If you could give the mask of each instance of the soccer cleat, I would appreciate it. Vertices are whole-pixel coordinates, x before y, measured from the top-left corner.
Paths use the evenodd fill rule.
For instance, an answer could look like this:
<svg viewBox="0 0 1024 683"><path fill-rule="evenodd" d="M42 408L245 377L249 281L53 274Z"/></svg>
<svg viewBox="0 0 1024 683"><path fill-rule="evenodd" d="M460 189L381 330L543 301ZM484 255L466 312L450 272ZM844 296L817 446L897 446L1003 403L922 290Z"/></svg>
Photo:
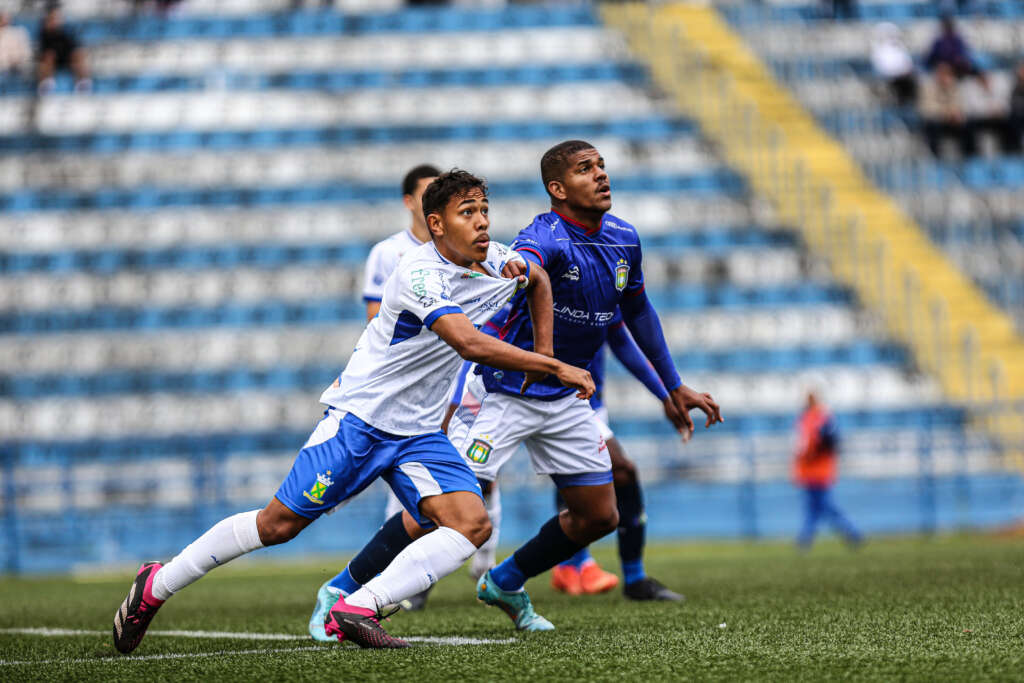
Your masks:
<svg viewBox="0 0 1024 683"><path fill-rule="evenodd" d="M571 565L557 565L551 569L551 585L552 589L565 593L572 596L580 595L584 592L581 582L580 570L576 567Z"/></svg>
<svg viewBox="0 0 1024 683"><path fill-rule="evenodd" d="M140 568L129 593L115 614L113 626L113 638L115 649L124 654L130 653L140 644L153 617L164 601L156 599L152 594L152 581L158 571L163 567L160 562L146 562Z"/></svg>
<svg viewBox="0 0 1024 683"><path fill-rule="evenodd" d="M384 649L394 649L411 647L408 642L390 635L380 626L378 614L371 610L347 604L343 597L339 596L336 602L329 612L325 627L325 633L329 636L335 636L339 641L347 638L363 648Z"/></svg>
<svg viewBox="0 0 1024 683"><path fill-rule="evenodd" d="M628 599L639 601L681 601L686 598L682 595L674 592L656 580L650 577L645 578L625 585L623 590L624 596Z"/></svg>
<svg viewBox="0 0 1024 683"><path fill-rule="evenodd" d="M477 584L477 599L487 604L497 606L506 612L513 621L517 630L530 631L548 631L556 629L547 619L535 613L528 594L525 590L517 592L509 592L502 590L493 580L489 569L479 580Z"/></svg>
<svg viewBox="0 0 1024 683"><path fill-rule="evenodd" d="M325 631L325 623L331 608L343 594L342 590L329 585L329 580L321 586L318 591L315 606L308 625L309 634L315 640L321 642L332 642L343 639L343 634L339 637L328 636Z"/></svg>
<svg viewBox="0 0 1024 683"><path fill-rule="evenodd" d="M606 592L616 587L619 583L619 578L615 574L605 571L595 562L591 561L586 563L580 571L580 583L582 592L588 594L597 594Z"/></svg>

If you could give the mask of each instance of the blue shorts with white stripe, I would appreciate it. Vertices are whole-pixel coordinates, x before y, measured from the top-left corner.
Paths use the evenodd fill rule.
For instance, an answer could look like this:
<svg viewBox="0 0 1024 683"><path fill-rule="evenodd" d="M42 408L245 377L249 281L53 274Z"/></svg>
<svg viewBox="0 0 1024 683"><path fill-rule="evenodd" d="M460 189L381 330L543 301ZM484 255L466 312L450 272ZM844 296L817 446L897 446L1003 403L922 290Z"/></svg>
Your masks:
<svg viewBox="0 0 1024 683"><path fill-rule="evenodd" d="M375 428L352 414L329 409L297 457L289 473L275 495L280 502L299 515L314 519L356 495L379 477L388 483L403 505L425 529L434 524L420 513L418 505L421 498L457 491L469 491L482 496L477 479L444 434L440 431L416 436L394 435Z"/></svg>

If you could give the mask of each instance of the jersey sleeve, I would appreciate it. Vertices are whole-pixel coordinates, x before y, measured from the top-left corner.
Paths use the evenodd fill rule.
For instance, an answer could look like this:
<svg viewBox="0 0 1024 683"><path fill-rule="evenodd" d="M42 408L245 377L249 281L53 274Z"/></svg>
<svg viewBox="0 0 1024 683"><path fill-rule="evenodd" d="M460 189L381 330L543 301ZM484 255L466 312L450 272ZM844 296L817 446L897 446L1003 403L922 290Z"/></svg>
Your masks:
<svg viewBox="0 0 1024 683"><path fill-rule="evenodd" d="M376 301L381 301L384 293L384 286L394 268L395 264L389 263L385 253L385 249L382 242L374 246L368 255L364 277L363 292L362 297L365 302Z"/></svg>
<svg viewBox="0 0 1024 683"><path fill-rule="evenodd" d="M413 268L403 274L399 282L395 283L399 289L396 302L401 315L409 314L413 316L429 329L438 318L446 314L463 312L461 308L451 300L451 290L447 274L443 271L425 265Z"/></svg>
<svg viewBox="0 0 1024 683"><path fill-rule="evenodd" d="M511 245L512 249L519 253L527 261L531 261L539 265L551 274L558 270L561 264L561 252L551 234L550 228L544 224L535 222L521 231Z"/></svg>

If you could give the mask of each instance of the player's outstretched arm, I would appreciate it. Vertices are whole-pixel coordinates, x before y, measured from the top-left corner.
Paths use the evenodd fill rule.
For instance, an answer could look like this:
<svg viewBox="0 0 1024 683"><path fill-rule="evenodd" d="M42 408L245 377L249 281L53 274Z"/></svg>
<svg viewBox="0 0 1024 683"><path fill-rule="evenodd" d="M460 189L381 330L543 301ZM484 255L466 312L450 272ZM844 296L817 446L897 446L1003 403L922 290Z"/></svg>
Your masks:
<svg viewBox="0 0 1024 683"><path fill-rule="evenodd" d="M659 318L642 289L637 295L625 297L620 305L622 315L637 344L649 360L663 383L669 391L669 400L665 404L667 416L686 441L691 437L694 429L693 423L688 413L690 409L697 408L706 414L706 428L723 421L719 407L710 394L697 392L683 384L676 370L665 340Z"/></svg>
<svg viewBox="0 0 1024 683"><path fill-rule="evenodd" d="M613 323L608 332L608 345L615 356L634 377L644 384L646 388L662 402L668 400L668 392L652 366L631 336L624 323L620 320L617 324Z"/></svg>
<svg viewBox="0 0 1024 683"><path fill-rule="evenodd" d="M468 317L461 313L451 313L437 317L430 329L445 341L464 359L498 369L555 375L563 385L577 390L577 396L582 399L590 399L595 389L593 379L588 371L561 362L551 357L521 349L485 334L476 329Z"/></svg>

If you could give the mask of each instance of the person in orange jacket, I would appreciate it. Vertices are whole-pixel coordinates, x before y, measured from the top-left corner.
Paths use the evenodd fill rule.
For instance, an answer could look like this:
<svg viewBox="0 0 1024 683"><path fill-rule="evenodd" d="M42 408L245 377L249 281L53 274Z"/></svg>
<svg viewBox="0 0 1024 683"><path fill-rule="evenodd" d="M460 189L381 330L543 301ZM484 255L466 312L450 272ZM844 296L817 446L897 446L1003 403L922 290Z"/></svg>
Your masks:
<svg viewBox="0 0 1024 683"><path fill-rule="evenodd" d="M850 545L858 545L862 540L861 534L836 506L832 500L831 490L837 478L837 457L839 445L839 436L834 417L821 402L814 391L809 391L807 398L806 408L797 422L797 446L793 464L793 475L795 483L805 491L805 513L803 525L797 539L798 545L805 549L811 546L820 521L826 518Z"/></svg>

